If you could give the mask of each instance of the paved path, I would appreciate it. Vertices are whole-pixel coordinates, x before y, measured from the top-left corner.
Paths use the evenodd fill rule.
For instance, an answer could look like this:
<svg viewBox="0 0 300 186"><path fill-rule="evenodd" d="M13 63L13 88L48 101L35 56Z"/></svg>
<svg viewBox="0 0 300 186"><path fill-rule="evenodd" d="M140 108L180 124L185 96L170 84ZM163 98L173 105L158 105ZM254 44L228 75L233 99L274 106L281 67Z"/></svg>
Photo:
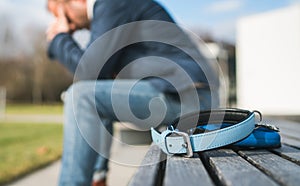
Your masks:
<svg viewBox="0 0 300 186"><path fill-rule="evenodd" d="M57 180L59 173L60 165L60 161L58 161L41 170L40 170L29 175L24 178L17 181L13 183L8 185L9 186L36 186L40 185L47 186L53 186L57 185Z"/></svg>
<svg viewBox="0 0 300 186"><path fill-rule="evenodd" d="M62 123L63 121L63 115L57 114L59 115L41 114L37 115L25 114L7 114L1 117L0 116L0 121L11 122L21 122L42 123Z"/></svg>

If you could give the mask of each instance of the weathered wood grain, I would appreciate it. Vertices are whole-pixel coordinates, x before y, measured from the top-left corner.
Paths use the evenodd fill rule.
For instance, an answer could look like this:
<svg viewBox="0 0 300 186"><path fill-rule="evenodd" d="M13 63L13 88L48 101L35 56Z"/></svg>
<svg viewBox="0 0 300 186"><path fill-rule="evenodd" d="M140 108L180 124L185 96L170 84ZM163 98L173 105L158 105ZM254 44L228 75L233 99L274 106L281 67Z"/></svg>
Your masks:
<svg viewBox="0 0 300 186"><path fill-rule="evenodd" d="M298 186L300 182L300 166L281 157L269 152L270 151L262 150L250 150L248 151L238 151L239 154L245 158L254 165L278 182L283 185L292 186Z"/></svg>
<svg viewBox="0 0 300 186"><path fill-rule="evenodd" d="M287 144L291 146L293 146L299 148L300 148L300 140L294 138L288 137L290 136L281 135L281 142L285 144Z"/></svg>
<svg viewBox="0 0 300 186"><path fill-rule="evenodd" d="M142 186L140 185L147 186L156 186L160 185L161 178L159 177L164 173L160 172L163 171L161 167L161 166L164 162L166 157L162 152L158 146L152 144L143 161L141 165L138 170L134 176L130 181L128 185L131 186Z"/></svg>
<svg viewBox="0 0 300 186"><path fill-rule="evenodd" d="M300 150L283 144L281 147L281 148L272 149L271 151L279 155L284 158L297 164L300 165Z"/></svg>
<svg viewBox="0 0 300 186"><path fill-rule="evenodd" d="M204 159L208 162L212 172L213 172L219 181L219 184L223 185L238 186L242 185L247 186L254 185L252 186L263 185L279 185L264 174L259 170L237 154L233 151L229 149L222 149L220 150L209 151L203 153Z"/></svg>
<svg viewBox="0 0 300 186"><path fill-rule="evenodd" d="M283 129L282 128L279 134L290 137L290 138L294 138L298 140L300 140L300 132L293 130L287 129L289 130Z"/></svg>
<svg viewBox="0 0 300 186"><path fill-rule="evenodd" d="M164 186L178 186L201 185L210 186L214 185L207 172L198 155L194 156L196 157L190 158L186 158L175 156L170 156L167 160L165 176L164 181Z"/></svg>

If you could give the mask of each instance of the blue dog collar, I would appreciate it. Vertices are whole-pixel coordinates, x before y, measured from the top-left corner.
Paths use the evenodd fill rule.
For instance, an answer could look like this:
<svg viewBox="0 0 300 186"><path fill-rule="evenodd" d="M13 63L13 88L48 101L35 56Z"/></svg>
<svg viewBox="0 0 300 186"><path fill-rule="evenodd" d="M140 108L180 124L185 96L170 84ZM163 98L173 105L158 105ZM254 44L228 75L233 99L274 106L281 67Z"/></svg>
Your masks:
<svg viewBox="0 0 300 186"><path fill-rule="evenodd" d="M151 128L151 133L153 142L159 146L165 154L185 154L184 157L189 157L193 156L193 152L198 152L225 146L235 143L245 138L251 134L256 127L255 122L255 112L257 111L251 112L246 110L236 109L221 109L219 110L214 110L204 111L188 114L176 119L174 122L169 125L167 129L161 133L157 131L153 128ZM226 124L226 127L217 129L211 131L209 130L201 131L205 133L195 133L199 126L214 124L222 124L222 123ZM192 121L198 122L196 127L190 127Z"/></svg>

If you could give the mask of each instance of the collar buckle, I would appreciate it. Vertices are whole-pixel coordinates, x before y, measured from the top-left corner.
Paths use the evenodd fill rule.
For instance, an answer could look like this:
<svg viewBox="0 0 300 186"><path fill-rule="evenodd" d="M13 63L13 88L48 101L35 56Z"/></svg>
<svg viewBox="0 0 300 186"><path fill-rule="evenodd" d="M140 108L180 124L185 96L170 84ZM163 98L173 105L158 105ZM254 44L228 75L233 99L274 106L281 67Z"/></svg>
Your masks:
<svg viewBox="0 0 300 186"><path fill-rule="evenodd" d="M193 156L193 150L191 144L190 137L188 133L178 131L176 128L174 131L173 129L170 133L171 135L174 134L178 136L179 136L183 137L184 143L183 142L182 147L186 149L186 154L182 156L187 157L188 157L188 158ZM167 141L165 138L166 148L168 152L168 147L166 141Z"/></svg>

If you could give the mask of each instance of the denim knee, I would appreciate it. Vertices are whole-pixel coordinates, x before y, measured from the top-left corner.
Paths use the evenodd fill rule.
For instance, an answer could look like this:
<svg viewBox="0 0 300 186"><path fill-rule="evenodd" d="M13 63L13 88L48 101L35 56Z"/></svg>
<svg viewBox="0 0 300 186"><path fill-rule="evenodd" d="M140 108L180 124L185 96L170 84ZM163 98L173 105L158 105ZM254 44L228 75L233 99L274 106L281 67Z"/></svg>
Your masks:
<svg viewBox="0 0 300 186"><path fill-rule="evenodd" d="M72 103L72 106L76 108L77 107L88 107L90 108L94 103L95 105L95 82L89 81L81 81L73 84L69 87L65 95L65 103L67 104Z"/></svg>

